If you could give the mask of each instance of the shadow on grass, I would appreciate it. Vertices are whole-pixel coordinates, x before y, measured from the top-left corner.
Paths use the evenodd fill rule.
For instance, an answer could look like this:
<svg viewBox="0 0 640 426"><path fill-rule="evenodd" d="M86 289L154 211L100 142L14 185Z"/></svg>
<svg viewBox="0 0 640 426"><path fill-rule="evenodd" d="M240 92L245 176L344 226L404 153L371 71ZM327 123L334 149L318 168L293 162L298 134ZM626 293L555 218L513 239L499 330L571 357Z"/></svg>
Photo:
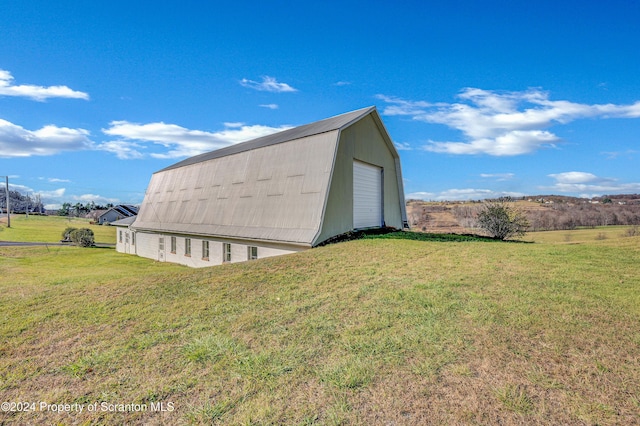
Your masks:
<svg viewBox="0 0 640 426"><path fill-rule="evenodd" d="M399 239L419 241L438 242L477 242L481 241L486 242L500 242L501 240L473 234L446 234L428 233L404 231L397 231L383 234L373 235L366 235L362 238L371 239Z"/></svg>
<svg viewBox="0 0 640 426"><path fill-rule="evenodd" d="M528 241L512 240L502 240L489 237L472 234L444 234L401 231L391 228L380 228L367 230L353 231L342 234L332 238L320 244L320 246L341 242L362 239L399 239L430 242L494 242L517 243L532 243Z"/></svg>

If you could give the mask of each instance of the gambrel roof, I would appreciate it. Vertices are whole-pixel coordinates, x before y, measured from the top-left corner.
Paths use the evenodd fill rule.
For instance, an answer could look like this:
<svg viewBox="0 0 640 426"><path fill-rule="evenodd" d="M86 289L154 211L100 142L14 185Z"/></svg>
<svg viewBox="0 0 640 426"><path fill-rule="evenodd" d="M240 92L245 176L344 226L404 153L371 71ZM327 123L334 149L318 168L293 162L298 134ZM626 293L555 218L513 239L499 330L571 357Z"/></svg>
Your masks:
<svg viewBox="0 0 640 426"><path fill-rule="evenodd" d="M189 158L156 172L152 177L133 229L182 234L286 243L310 247L318 243L331 182L341 131L364 119L381 134L385 144L396 161L400 186L399 157L375 107L369 107L284 131Z"/></svg>
<svg viewBox="0 0 640 426"><path fill-rule="evenodd" d="M375 110L375 107L368 107L305 125L286 130L245 142L233 145L220 149L185 159L160 171L160 172L201 162L231 155L250 150L257 149L276 144L328 132L346 127L363 116Z"/></svg>

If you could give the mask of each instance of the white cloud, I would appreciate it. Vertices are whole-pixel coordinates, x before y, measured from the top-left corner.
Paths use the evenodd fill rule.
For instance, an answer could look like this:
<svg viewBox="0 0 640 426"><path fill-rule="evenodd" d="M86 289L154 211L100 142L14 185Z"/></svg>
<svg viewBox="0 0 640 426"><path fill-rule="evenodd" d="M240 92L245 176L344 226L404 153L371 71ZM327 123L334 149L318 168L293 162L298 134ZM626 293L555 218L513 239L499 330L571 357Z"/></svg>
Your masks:
<svg viewBox="0 0 640 426"><path fill-rule="evenodd" d="M60 188L53 190L40 190L34 189L24 185L18 185L9 183L10 189L18 191L24 195L28 195L32 196L39 195L41 201L46 209L58 209L65 200L63 200L66 190L65 188Z"/></svg>
<svg viewBox="0 0 640 426"><path fill-rule="evenodd" d="M142 145L134 142L125 141L121 140L116 141L108 141L103 143L99 145L99 149L105 151L115 154L119 159L140 159L144 157L143 153L138 150L146 148Z"/></svg>
<svg viewBox="0 0 640 426"><path fill-rule="evenodd" d="M513 179L515 175L514 173L483 173L479 176L486 179L493 179L497 181L507 181Z"/></svg>
<svg viewBox="0 0 640 426"><path fill-rule="evenodd" d="M591 173L585 172L573 171L547 175L556 181L554 185L550 187L542 187L541 189L565 193L581 194L588 195L589 197L606 194L621 193L634 193L640 191L640 182L623 183L613 178L600 177Z"/></svg>
<svg viewBox="0 0 640 426"><path fill-rule="evenodd" d="M521 130L517 130L492 138L475 139L470 142L440 142L430 141L429 145L424 146L423 149L431 152L455 154L487 154L495 156L512 156L526 154L534 151L544 146L554 147L559 138L553 134L547 131L531 130L527 131Z"/></svg>
<svg viewBox="0 0 640 426"><path fill-rule="evenodd" d="M274 110L278 109L280 107L276 104L262 104L258 106L269 109Z"/></svg>
<svg viewBox="0 0 640 426"><path fill-rule="evenodd" d="M52 200L50 199L54 199L57 201L63 197L64 197L66 190L66 188L58 188L60 189L45 191L38 191L34 190L31 192L38 194L40 194L43 200L43 202L48 201Z"/></svg>
<svg viewBox="0 0 640 426"><path fill-rule="evenodd" d="M240 84L245 87L261 91L274 92L278 93L285 92L297 92L298 90L292 87L286 83L282 83L278 82L275 78L267 76L263 76L261 82L251 80L244 78L240 80Z"/></svg>
<svg viewBox="0 0 640 426"><path fill-rule="evenodd" d="M592 173L572 171L573 172L566 172L555 174L551 174L547 176L554 178L558 183L571 184L580 184L602 180Z"/></svg>
<svg viewBox="0 0 640 426"><path fill-rule="evenodd" d="M22 193L29 193L30 189L27 186L13 183L9 179L9 187L10 191L18 191ZM5 182L4 175L2 178L1 185L3 192L4 195Z"/></svg>
<svg viewBox="0 0 640 426"><path fill-rule="evenodd" d="M67 188L60 188L47 190L35 189L25 185L15 184L10 181L9 186L11 190L16 190L24 195L28 195L32 197L39 196L41 201L46 209L52 210L59 209L63 203L68 202L74 204L79 202L85 204L93 201L97 204L105 204L110 203L117 204L121 202L118 198L107 197L97 194L81 194L79 195L67 193ZM39 177L38 180L50 183L60 183L71 182L65 179Z"/></svg>
<svg viewBox="0 0 640 426"><path fill-rule="evenodd" d="M32 131L4 120L0 119L0 157L8 158L15 157L27 157L35 155L53 155L63 151L73 151L93 148L93 143L89 138L89 131L82 129L74 129L52 125L45 126L38 130Z"/></svg>
<svg viewBox="0 0 640 426"><path fill-rule="evenodd" d="M383 115L392 116L400 115L417 116L424 114L426 108L437 106L437 104L433 104L425 101L409 101L394 97L379 94L375 97L391 105L387 105L382 112ZM446 105L445 103L440 105Z"/></svg>
<svg viewBox="0 0 640 426"><path fill-rule="evenodd" d="M68 202L75 203L79 202L84 204L94 202L97 204L107 204L109 203L116 204L120 203L120 199L116 198L105 197L97 194L82 194L80 195L72 195L68 197Z"/></svg>
<svg viewBox="0 0 640 426"><path fill-rule="evenodd" d="M431 103L423 101L412 101L381 95L376 96L388 104L383 110L383 115L396 115L409 116L415 120L446 125L463 133L466 141L430 141L423 149L434 152L464 155L483 154L495 156L513 156L531 153L546 147L553 147L561 140L558 136L546 129L554 125L565 124L578 119L589 118L640 118L640 101L627 105L601 104L581 104L563 100L557 101L550 100L548 93L538 89L531 89L521 92L502 92L490 91L474 88L466 88L457 96L462 102L454 103Z"/></svg>
<svg viewBox="0 0 640 426"><path fill-rule="evenodd" d="M93 201L97 204L105 204L110 203L117 204L121 202L119 199L115 198L107 197L96 194L83 194L79 195L67 194L67 188L59 188L52 190L42 190L36 189L23 185L10 184L10 189L17 190L23 194L27 194L31 196L39 195L42 203L46 209L59 209L63 203L67 202L74 204L79 202L85 204ZM68 180L51 178L53 179L45 179L51 182L68 182Z"/></svg>
<svg viewBox="0 0 640 426"><path fill-rule="evenodd" d="M488 189L465 188L463 189L449 189L438 193L420 192L415 192L406 195L405 199L414 199L440 201L454 201L477 200L492 198L496 198L508 196L515 197L520 197L524 195L523 193L514 192L496 191Z"/></svg>
<svg viewBox="0 0 640 426"><path fill-rule="evenodd" d="M631 149L628 149L624 151L617 151L601 152L601 154L606 156L608 160L609 159L612 160L616 159L620 157L625 157L630 159L634 158L635 155L640 152L640 151Z"/></svg>
<svg viewBox="0 0 640 426"><path fill-rule="evenodd" d="M395 146L397 150L402 151L408 151L413 149L410 144L406 143L396 142L394 142L394 146Z"/></svg>
<svg viewBox="0 0 640 426"><path fill-rule="evenodd" d="M339 81L335 83L334 84L334 85L339 87L351 85L353 83L346 81Z"/></svg>
<svg viewBox="0 0 640 426"><path fill-rule="evenodd" d="M109 142L100 145L99 149L101 149L115 153L120 158L140 158L144 155L138 150L144 147L143 143L148 142L168 148L165 153L153 153L149 155L156 158L174 158L192 156L267 135L290 128L289 126L273 127L258 125L246 125L242 123L225 123L225 128L217 132L209 132L197 130L192 130L173 124L168 124L161 122L142 124L125 121L112 121L108 129L101 130L106 134L123 138L122 140Z"/></svg>
<svg viewBox="0 0 640 426"><path fill-rule="evenodd" d="M44 205L45 209L54 210L61 208L62 204L66 202L73 204L78 203L86 204L93 202L104 205L109 203L118 204L122 201L116 198L105 197L97 194L65 195L66 188L62 188L55 191L45 191L39 192L42 201Z"/></svg>
<svg viewBox="0 0 640 426"><path fill-rule="evenodd" d="M42 180L46 180L47 182L54 183L67 183L71 182L71 181L67 179L55 178L50 178L40 177L37 179Z"/></svg>
<svg viewBox="0 0 640 426"><path fill-rule="evenodd" d="M436 195L435 193L425 192L414 192L405 195L405 199L408 200L433 200Z"/></svg>
<svg viewBox="0 0 640 426"><path fill-rule="evenodd" d="M13 85L14 78L9 71L0 69L0 95L30 98L37 101L44 101L49 98L71 98L88 100L89 96L87 93L73 90L66 86L50 86L46 87L33 85Z"/></svg>

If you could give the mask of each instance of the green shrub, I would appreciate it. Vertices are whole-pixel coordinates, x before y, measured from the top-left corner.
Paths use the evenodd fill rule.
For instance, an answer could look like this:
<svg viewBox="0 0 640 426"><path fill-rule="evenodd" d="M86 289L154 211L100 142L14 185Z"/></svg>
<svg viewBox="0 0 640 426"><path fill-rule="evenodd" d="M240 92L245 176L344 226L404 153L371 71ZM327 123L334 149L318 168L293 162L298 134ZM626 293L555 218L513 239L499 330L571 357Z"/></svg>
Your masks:
<svg viewBox="0 0 640 426"><path fill-rule="evenodd" d="M73 227L68 227L63 231L62 235L62 239L65 240L69 240L71 239L70 235L72 232L77 230L77 228Z"/></svg>
<svg viewBox="0 0 640 426"><path fill-rule="evenodd" d="M82 247L89 247L93 246L95 242L93 230L86 228L82 228L80 229L76 229L70 232L70 237L73 242L78 245Z"/></svg>

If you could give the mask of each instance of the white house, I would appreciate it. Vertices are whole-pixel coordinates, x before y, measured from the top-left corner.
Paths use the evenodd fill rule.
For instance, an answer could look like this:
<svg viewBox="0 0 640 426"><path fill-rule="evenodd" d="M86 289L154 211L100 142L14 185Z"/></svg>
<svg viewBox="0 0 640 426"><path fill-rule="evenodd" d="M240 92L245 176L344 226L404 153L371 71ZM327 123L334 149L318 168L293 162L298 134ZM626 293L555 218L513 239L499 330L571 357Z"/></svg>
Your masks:
<svg viewBox="0 0 640 426"><path fill-rule="evenodd" d="M153 174L135 221L131 225L121 224L117 250L153 259L200 267L286 254L311 248L334 236L356 229L387 227L402 229L407 223L399 156L375 107L369 107L186 159Z"/></svg>

